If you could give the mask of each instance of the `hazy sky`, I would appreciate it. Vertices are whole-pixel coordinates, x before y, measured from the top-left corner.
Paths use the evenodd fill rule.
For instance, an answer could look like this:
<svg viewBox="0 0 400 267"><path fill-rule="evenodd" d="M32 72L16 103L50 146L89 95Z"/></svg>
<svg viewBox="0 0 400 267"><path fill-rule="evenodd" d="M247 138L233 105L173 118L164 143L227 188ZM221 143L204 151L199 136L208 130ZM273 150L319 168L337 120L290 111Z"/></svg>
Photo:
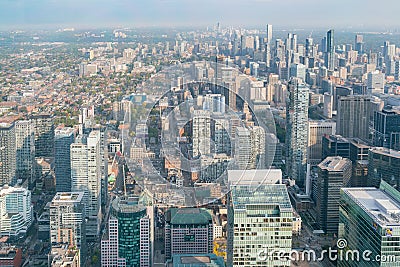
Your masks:
<svg viewBox="0 0 400 267"><path fill-rule="evenodd" d="M122 0L0 0L0 26L4 27L15 26L37 25L66 26L130 26L201 26L214 24L219 21L222 25L253 26L263 25L270 23L277 26L306 27L345 27L349 26L358 27L364 25L365 27L376 26L387 27L400 26L400 17L398 13L400 6L400 0L257 0Z"/></svg>

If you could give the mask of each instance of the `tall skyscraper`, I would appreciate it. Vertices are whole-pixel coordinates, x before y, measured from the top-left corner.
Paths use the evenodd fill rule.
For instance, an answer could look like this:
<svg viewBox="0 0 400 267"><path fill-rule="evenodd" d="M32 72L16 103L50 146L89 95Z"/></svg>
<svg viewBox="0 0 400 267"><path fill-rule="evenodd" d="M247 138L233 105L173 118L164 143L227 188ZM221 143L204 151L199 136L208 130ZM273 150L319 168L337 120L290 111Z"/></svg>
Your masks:
<svg viewBox="0 0 400 267"><path fill-rule="evenodd" d="M307 159L307 149L308 139L307 135L308 131L308 117L309 95L309 88L304 82L299 79L294 78L290 81L289 88L289 95L287 99L286 110L286 134L287 156L286 165L288 174L290 178L296 180L296 182L301 188L304 184Z"/></svg>
<svg viewBox="0 0 400 267"><path fill-rule="evenodd" d="M54 197L50 205L50 238L52 246L56 246L61 244L65 244L69 246L78 248L80 250L81 262L84 262L86 255L87 248L86 237L86 227L84 193L82 192L65 192L61 193L57 193Z"/></svg>
<svg viewBox="0 0 400 267"><path fill-rule="evenodd" d="M277 255L270 255L271 250L289 252L292 246L293 213L286 186L282 184L263 184L256 183L252 185L242 183L237 185L231 186L231 190L228 198L228 227L227 266L290 266L290 260L276 259L271 258Z"/></svg>
<svg viewBox="0 0 400 267"><path fill-rule="evenodd" d="M315 56L313 54L313 39L311 37L307 37L309 38L306 38L306 44L305 49L306 55L307 57L311 57Z"/></svg>
<svg viewBox="0 0 400 267"><path fill-rule="evenodd" d="M273 36L273 26L271 24L267 24L267 30L266 28L267 34L267 43L271 44L270 43L274 40L272 40Z"/></svg>
<svg viewBox="0 0 400 267"><path fill-rule="evenodd" d="M364 50L363 52L363 35L357 34L355 36L355 49L360 55L363 54Z"/></svg>
<svg viewBox="0 0 400 267"><path fill-rule="evenodd" d="M328 70L334 70L335 68L335 51L334 34L334 30L332 29L327 32L326 42L325 61L325 66L326 66Z"/></svg>
<svg viewBox="0 0 400 267"><path fill-rule="evenodd" d="M302 79L303 82L305 82L306 76L306 66L302 64L292 64L290 67L289 77L294 77Z"/></svg>
<svg viewBox="0 0 400 267"><path fill-rule="evenodd" d="M33 216L33 208L31 200L31 192L24 188L16 187L4 186L0 188L0 235L13 237L22 236L26 234L34 219Z"/></svg>
<svg viewBox="0 0 400 267"><path fill-rule="evenodd" d="M131 267L141 266L148 267L152 266L152 261L153 257L152 253L153 233L153 223L152 206L148 209L144 206L138 203L138 197L120 198L118 197L112 201L107 235L103 237L101 245L101 256L102 266Z"/></svg>
<svg viewBox="0 0 400 267"><path fill-rule="evenodd" d="M197 157L201 155L205 155L210 154L211 150L211 121L210 112L201 110L195 110L193 114L192 125L192 129L193 151L193 157Z"/></svg>
<svg viewBox="0 0 400 267"><path fill-rule="evenodd" d="M323 160L322 155L322 139L324 135L331 135L336 133L336 122L330 121L314 121L310 120L308 123L308 143L307 158L307 162L313 165L317 165Z"/></svg>
<svg viewBox="0 0 400 267"><path fill-rule="evenodd" d="M76 192L84 192L84 200L86 204L86 215L88 219L86 232L88 240L96 240L100 229L101 208L100 210L101 202L101 168L100 145L100 131L93 131L87 136L80 136L75 143L71 144L71 191Z"/></svg>
<svg viewBox="0 0 400 267"><path fill-rule="evenodd" d="M339 223L339 238L346 240L346 247L343 248L343 253L349 251L359 251L359 259L350 257L339 259L337 266L341 267L354 266L397 266L397 260L400 256L396 240L400 239L400 222L399 218L400 210L400 193L383 181L379 189L373 187L355 188L344 188L341 190ZM376 261L377 257L386 261ZM368 251L368 255L361 253ZM363 257L364 254L367 258Z"/></svg>
<svg viewBox="0 0 400 267"><path fill-rule="evenodd" d="M35 140L35 157L54 157L54 116L47 114L42 114L40 115L35 115L31 117L31 121L34 126Z"/></svg>
<svg viewBox="0 0 400 267"><path fill-rule="evenodd" d="M383 110L374 112L374 141L373 139L374 146L383 147L393 149L400 150L400 110L395 109L389 110L385 109Z"/></svg>
<svg viewBox="0 0 400 267"><path fill-rule="evenodd" d="M264 167L265 161L265 132L263 128L259 126L253 126L248 128L242 127L237 127L235 137L235 157L236 163L238 168L243 170L248 169L254 169L258 167Z"/></svg>
<svg viewBox="0 0 400 267"><path fill-rule="evenodd" d="M203 254L212 253L213 249L213 223L211 214L207 210L200 208L170 208L167 212L165 218L166 222L165 229L165 246L166 258L168 259L177 254Z"/></svg>
<svg viewBox="0 0 400 267"><path fill-rule="evenodd" d="M367 96L361 95L352 95L350 96L340 97L338 101L337 122L337 133L345 137L354 137L363 139L368 140L370 137L370 132L369 128L373 119L374 110L375 108L373 99Z"/></svg>
<svg viewBox="0 0 400 267"><path fill-rule="evenodd" d="M318 166L317 190L316 194L317 198L316 200L317 222L320 228L326 233L338 233L339 215L339 208L340 190L341 188L350 186L350 180L352 173L352 164L349 159L340 157L326 157Z"/></svg>
<svg viewBox="0 0 400 267"><path fill-rule="evenodd" d="M62 128L57 128L55 131L55 165L56 187L56 192L71 192L71 156L70 149L72 143L73 145L75 138L75 132L73 128L66 127Z"/></svg>
<svg viewBox="0 0 400 267"><path fill-rule="evenodd" d="M1 161L0 168L0 185L8 184L13 185L16 183L16 154L15 129L15 123L0 123L0 163Z"/></svg>
<svg viewBox="0 0 400 267"><path fill-rule="evenodd" d="M24 180L28 179L30 185L33 184L34 177L35 171L34 172L35 160L34 132L34 128L32 124L29 120L21 120L15 122L15 132L16 158L16 178Z"/></svg>

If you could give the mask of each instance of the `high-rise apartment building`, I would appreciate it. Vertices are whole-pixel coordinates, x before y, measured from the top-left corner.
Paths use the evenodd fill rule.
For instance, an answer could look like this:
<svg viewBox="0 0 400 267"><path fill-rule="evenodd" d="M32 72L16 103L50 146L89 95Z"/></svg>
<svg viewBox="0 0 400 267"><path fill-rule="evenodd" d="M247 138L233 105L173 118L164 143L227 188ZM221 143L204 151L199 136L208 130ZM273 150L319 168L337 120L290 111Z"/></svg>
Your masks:
<svg viewBox="0 0 400 267"><path fill-rule="evenodd" d="M273 39L272 41L273 35L273 26L271 24L267 24L267 30L266 28L267 34L267 43L272 43Z"/></svg>
<svg viewBox="0 0 400 267"><path fill-rule="evenodd" d="M379 189L374 187L354 188L344 188L341 190L339 223L339 233L338 237L345 240L346 247L342 248L343 254L348 251L358 251L359 257L350 257L339 259L337 266L341 267L354 266L383 266L387 267L398 266L398 259L400 255L398 248L398 240L400 237L400 221L399 217L400 211L400 193L388 184L383 181Z"/></svg>
<svg viewBox="0 0 400 267"><path fill-rule="evenodd" d="M35 115L31 117L31 121L34 127L35 139L35 157L54 157L54 116L47 114L42 114L40 115Z"/></svg>
<svg viewBox="0 0 400 267"><path fill-rule="evenodd" d="M71 147L75 140L75 129L68 127L61 128L57 128L55 131L55 165L56 187L56 192L71 192L71 155L70 151Z"/></svg>
<svg viewBox="0 0 400 267"><path fill-rule="evenodd" d="M286 138L287 154L286 165L288 174L290 178L296 180L296 182L300 187L304 185L307 157L307 149L308 139L307 135L308 131L308 117L309 95L309 88L305 83L298 79L293 78L289 84L289 95L287 99L286 110Z"/></svg>
<svg viewBox="0 0 400 267"><path fill-rule="evenodd" d="M265 161L265 131L262 127L258 126L252 126L247 128L243 127L237 127L235 137L235 160L238 168L243 170L248 169L254 169L258 167L264 167Z"/></svg>
<svg viewBox="0 0 400 267"><path fill-rule="evenodd" d="M18 236L22 236L26 234L33 221L33 207L31 201L31 192L25 188L15 187L10 187L6 185L0 188L0 232L1 236L9 236L13 237Z"/></svg>
<svg viewBox="0 0 400 267"><path fill-rule="evenodd" d="M34 134L34 128L32 124L29 120L20 120L15 122L15 134L16 156L16 179L27 180L28 178L29 184L32 184L34 180L35 170L34 171L35 161L35 157Z"/></svg>
<svg viewBox="0 0 400 267"><path fill-rule="evenodd" d="M86 223L84 193L82 192L59 192L54 197L50 205L50 238L52 246L55 246L64 244L69 246L78 248L80 250L81 260L85 259L87 249L86 238Z"/></svg>
<svg viewBox="0 0 400 267"><path fill-rule="evenodd" d="M86 204L86 215L88 219L86 233L89 240L96 240L100 229L101 208L101 167L100 144L100 131L91 131L88 136L79 136L75 143L71 144L71 191L76 192L84 192L84 200Z"/></svg>
<svg viewBox="0 0 400 267"><path fill-rule="evenodd" d="M0 162L1 160L0 169L0 185L8 184L13 185L16 183L16 152L15 131L15 127L14 123L0 123Z"/></svg>
<svg viewBox="0 0 400 267"><path fill-rule="evenodd" d="M197 157L201 155L205 155L210 154L211 150L211 121L210 112L201 110L195 110L193 114L192 123L192 127L193 157Z"/></svg>
<svg viewBox="0 0 400 267"><path fill-rule="evenodd" d="M317 190L316 194L317 198L316 200L317 222L320 228L326 233L338 233L339 215L339 210L340 188L349 186L352 173L352 164L349 159L340 157L326 157L318 166Z"/></svg>
<svg viewBox="0 0 400 267"><path fill-rule="evenodd" d="M211 214L207 210L200 208L170 208L167 212L165 216L166 223L165 228L165 248L166 258L168 259L177 254L203 254L212 253L213 249L213 223Z"/></svg>

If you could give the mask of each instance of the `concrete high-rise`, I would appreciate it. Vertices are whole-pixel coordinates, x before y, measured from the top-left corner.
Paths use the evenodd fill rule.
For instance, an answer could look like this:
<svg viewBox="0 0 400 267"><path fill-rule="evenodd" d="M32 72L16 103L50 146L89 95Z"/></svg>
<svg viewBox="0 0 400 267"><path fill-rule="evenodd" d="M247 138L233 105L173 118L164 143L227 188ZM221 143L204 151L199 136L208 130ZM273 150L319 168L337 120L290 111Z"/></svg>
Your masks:
<svg viewBox="0 0 400 267"><path fill-rule="evenodd" d="M363 54L364 50L363 52L363 35L357 34L355 36L355 51L357 51L359 55Z"/></svg>
<svg viewBox="0 0 400 267"><path fill-rule="evenodd" d="M206 155L211 153L211 121L210 112L201 110L195 110L193 114L192 123L192 127L193 157L197 157L201 155Z"/></svg>
<svg viewBox="0 0 400 267"><path fill-rule="evenodd" d="M265 132L263 128L259 126L253 126L248 128L242 127L237 127L235 137L235 158L236 164L238 168L243 170L248 169L254 169L258 167L263 167L265 163Z"/></svg>
<svg viewBox="0 0 400 267"><path fill-rule="evenodd" d="M101 208L100 210L101 202L101 168L100 145L100 131L93 131L87 136L79 136L75 143L71 144L71 191L76 192L84 192L84 200L86 204L86 215L88 219L86 233L89 240L96 240L100 229Z"/></svg>
<svg viewBox="0 0 400 267"><path fill-rule="evenodd" d="M366 140L370 139L370 127L372 123L375 108L375 104L373 99L367 96L361 95L352 95L350 96L340 97L338 101L337 122L337 133L345 137L356 138L360 138ZM380 110L380 106L376 109Z"/></svg>
<svg viewBox="0 0 400 267"><path fill-rule="evenodd" d="M0 236L9 236L11 237L22 236L26 234L34 219L33 216L33 208L31 200L31 192L24 188L18 187L14 187L4 186L0 188Z"/></svg>
<svg viewBox="0 0 400 267"><path fill-rule="evenodd" d="M271 24L267 24L267 30L266 28L267 34L267 43L270 43L268 44L272 43L273 39L272 41L273 35L273 26Z"/></svg>
<svg viewBox="0 0 400 267"><path fill-rule="evenodd" d="M84 192L62 192L55 195L50 205L50 238L52 246L63 244L77 248L80 250L81 260L85 259L87 249L86 236L86 226L84 196Z"/></svg>
<svg viewBox="0 0 400 267"><path fill-rule="evenodd" d="M266 175L269 170L251 170L249 171L234 171L240 173L235 175L244 176L244 179L239 178L239 182L234 181L230 187L231 190L228 196L228 227L227 266L290 266L290 260L278 259L272 259L274 255L270 255L271 250L289 252L292 246L293 213L286 186L282 184L276 184L280 177ZM228 174L228 180L231 180L229 176L234 173Z"/></svg>
<svg viewBox="0 0 400 267"><path fill-rule="evenodd" d="M71 192L71 156L70 154L71 144L73 144L75 139L75 129L67 127L57 128L55 131L55 165L56 187L56 192Z"/></svg>
<svg viewBox="0 0 400 267"><path fill-rule="evenodd" d="M24 180L28 179L30 185L33 184L35 171L34 169L35 163L35 157L34 134L34 128L32 124L29 120L20 120L15 122L15 134L16 156L16 179Z"/></svg>
<svg viewBox="0 0 400 267"><path fill-rule="evenodd" d="M352 164L349 159L340 157L326 157L318 166L317 190L316 194L317 198L316 200L317 222L320 228L326 233L338 233L339 215L339 208L340 190L341 188L350 186L350 181L352 173Z"/></svg>
<svg viewBox="0 0 400 267"><path fill-rule="evenodd" d="M35 157L54 157L54 116L47 114L42 114L40 115L35 115L31 117L31 121L34 126L35 140Z"/></svg>
<svg viewBox="0 0 400 267"><path fill-rule="evenodd" d="M316 121L310 120L308 123L308 143L307 158L307 162L312 165L316 165L320 163L323 159L322 154L322 139L324 135L331 135L336 133L336 122L330 121Z"/></svg>
<svg viewBox="0 0 400 267"><path fill-rule="evenodd" d="M385 79L385 74L380 72L377 70L375 71L369 72L367 76L367 91L369 94L378 93L384 93Z"/></svg>
<svg viewBox="0 0 400 267"><path fill-rule="evenodd" d="M0 123L0 162L1 160L0 169L0 186L7 184L14 185L16 182L16 155L17 149L16 151L15 132L15 123Z"/></svg>
<svg viewBox="0 0 400 267"><path fill-rule="evenodd" d="M287 172L290 178L296 180L296 182L301 188L304 184L307 159L307 151L308 139L307 135L308 131L308 117L309 95L309 89L307 85L299 79L293 78L289 84L289 95L287 99L286 110L286 134L287 158L286 162Z"/></svg>

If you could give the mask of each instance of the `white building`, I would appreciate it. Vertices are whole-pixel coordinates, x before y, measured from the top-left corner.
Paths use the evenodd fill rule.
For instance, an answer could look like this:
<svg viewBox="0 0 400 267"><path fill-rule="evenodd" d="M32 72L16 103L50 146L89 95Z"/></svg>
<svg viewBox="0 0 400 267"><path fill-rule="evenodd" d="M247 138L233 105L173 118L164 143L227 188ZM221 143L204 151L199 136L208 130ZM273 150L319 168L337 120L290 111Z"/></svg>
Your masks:
<svg viewBox="0 0 400 267"><path fill-rule="evenodd" d="M22 235L26 234L27 230L31 226L33 219L33 208L31 202L31 192L26 189L18 187L10 187L6 185L1 188L0 193L0 234L3 236L15 236Z"/></svg>
<svg viewBox="0 0 400 267"><path fill-rule="evenodd" d="M193 157L197 157L197 156L210 154L211 150L211 123L210 112L201 110L195 110L193 116L193 128L192 132L193 144Z"/></svg>
<svg viewBox="0 0 400 267"><path fill-rule="evenodd" d="M252 169L256 168L260 163L263 168L265 161L265 132L263 128L259 126L248 127L250 128L238 127L236 128L235 141L235 161L239 169Z"/></svg>
<svg viewBox="0 0 400 267"><path fill-rule="evenodd" d="M63 244L78 248L81 252L81 259L84 259L86 252L86 229L84 192L65 192L61 193L57 193L54 197L50 205L50 240L53 248Z"/></svg>
<svg viewBox="0 0 400 267"><path fill-rule="evenodd" d="M370 94L375 93L384 93L385 77L386 76L382 73L378 71L372 71L374 72L369 72L367 76L367 89Z"/></svg>
<svg viewBox="0 0 400 267"><path fill-rule="evenodd" d="M101 209L100 211L101 201L101 165L100 142L100 131L91 131L87 139L83 136L77 139L77 142L71 145L71 191L78 192L84 192L84 201L86 204L86 215L89 220L87 224L87 237L96 239L98 235L100 227Z"/></svg>
<svg viewBox="0 0 400 267"><path fill-rule="evenodd" d="M283 251L287 253L291 252L292 242L293 218L293 213L286 186L282 184L276 184L278 177L271 176L267 179L269 170L252 170L242 172L245 179L230 185L231 192L228 196L228 223L227 266L291 266L290 261L283 258L273 258L267 256L279 256L274 254L270 255L274 251ZM231 182L236 179L239 171L228 173L228 179Z"/></svg>

